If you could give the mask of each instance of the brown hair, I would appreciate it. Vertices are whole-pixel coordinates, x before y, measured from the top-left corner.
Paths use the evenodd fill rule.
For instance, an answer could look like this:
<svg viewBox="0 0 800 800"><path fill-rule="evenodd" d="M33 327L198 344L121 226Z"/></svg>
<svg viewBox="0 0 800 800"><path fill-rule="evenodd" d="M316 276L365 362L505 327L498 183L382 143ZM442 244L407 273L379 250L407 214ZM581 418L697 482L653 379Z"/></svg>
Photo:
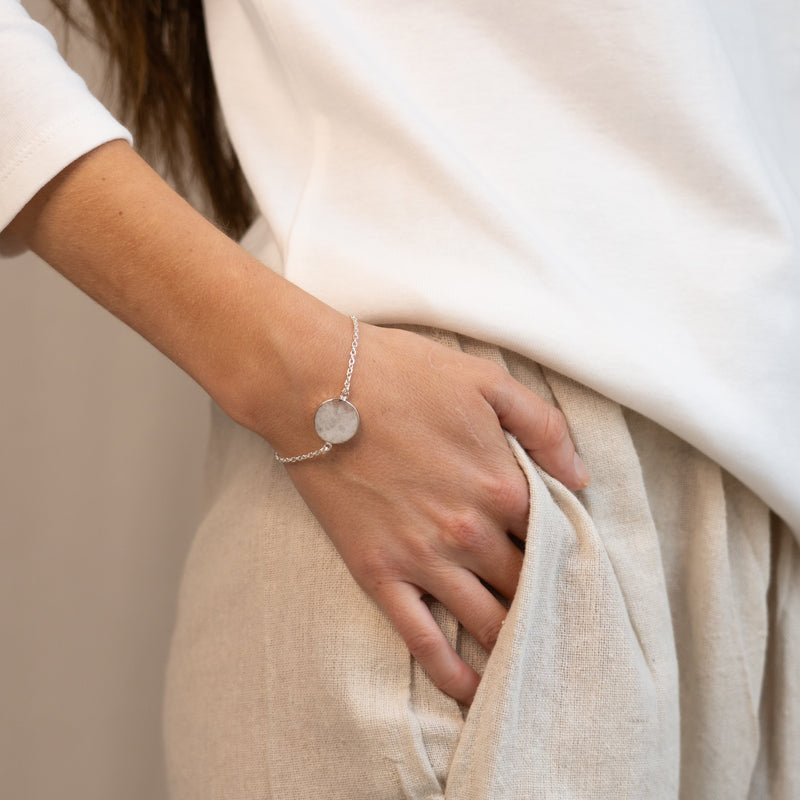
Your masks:
<svg viewBox="0 0 800 800"><path fill-rule="evenodd" d="M239 236L253 219L252 200L246 182L222 121L207 46L202 0L84 0L91 14L94 37L107 53L112 64L124 122L132 128L139 147L145 155L150 155L174 182L178 190L185 194L198 183L207 195L218 224L231 235ZM54 4L69 23L87 33L86 27L73 13L72 0L53 0Z"/></svg>

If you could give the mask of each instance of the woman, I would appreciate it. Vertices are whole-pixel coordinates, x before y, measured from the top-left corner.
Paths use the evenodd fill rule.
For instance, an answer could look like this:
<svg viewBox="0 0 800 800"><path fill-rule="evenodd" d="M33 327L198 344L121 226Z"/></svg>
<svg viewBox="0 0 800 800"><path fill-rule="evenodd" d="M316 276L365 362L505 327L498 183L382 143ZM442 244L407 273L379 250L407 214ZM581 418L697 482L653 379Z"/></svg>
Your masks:
<svg viewBox="0 0 800 800"><path fill-rule="evenodd" d="M182 202L128 147L125 131L83 91L16 3L2 3L6 125L2 146L4 240L8 248L30 247L160 348L207 389L219 406L211 447L212 496L185 573L167 700L168 761L175 797L640 797L790 796L797 785L797 689L790 631L799 608L797 542L770 507L796 527L800 516L794 483L797 311L796 197L780 169L779 112L765 106L757 76L740 70L750 50L730 12L685 1L668 7L436 2L418 6L205 2L208 42L225 120L259 215L239 247ZM130 77L140 120L150 122L177 100L176 119L197 109L212 139L189 135L225 215L246 219L236 170L213 119L203 75L181 93L185 69L204 63L200 9L123 5L108 14L98 3L97 15ZM338 395L358 409L361 423L351 440L328 447L329 429L313 429L317 407Z"/></svg>

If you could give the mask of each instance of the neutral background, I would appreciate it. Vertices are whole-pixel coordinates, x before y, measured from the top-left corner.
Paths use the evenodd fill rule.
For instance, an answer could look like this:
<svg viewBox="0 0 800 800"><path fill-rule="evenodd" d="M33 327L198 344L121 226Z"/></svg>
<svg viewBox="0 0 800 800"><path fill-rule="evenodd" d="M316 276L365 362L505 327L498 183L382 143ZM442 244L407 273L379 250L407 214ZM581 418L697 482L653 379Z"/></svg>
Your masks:
<svg viewBox="0 0 800 800"><path fill-rule="evenodd" d="M0 262L0 796L17 800L161 800L165 796L161 748L160 711L164 669L180 570L195 526L209 403L204 393L167 360L31 255ZM99 91L97 62L84 44L72 36L67 54ZM26 0L25 6L35 17L52 21L47 0Z"/></svg>

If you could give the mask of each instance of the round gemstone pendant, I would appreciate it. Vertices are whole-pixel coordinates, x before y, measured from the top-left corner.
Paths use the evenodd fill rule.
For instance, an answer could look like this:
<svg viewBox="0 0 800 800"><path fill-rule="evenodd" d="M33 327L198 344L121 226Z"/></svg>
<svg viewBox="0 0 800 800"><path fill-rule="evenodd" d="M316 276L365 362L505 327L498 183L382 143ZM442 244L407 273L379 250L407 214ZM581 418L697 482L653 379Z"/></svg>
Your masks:
<svg viewBox="0 0 800 800"><path fill-rule="evenodd" d="M357 431L359 426L359 415L357 409L349 401L335 398L323 402L317 409L314 419L314 427L321 439L332 444L337 444L345 442L351 439Z"/></svg>

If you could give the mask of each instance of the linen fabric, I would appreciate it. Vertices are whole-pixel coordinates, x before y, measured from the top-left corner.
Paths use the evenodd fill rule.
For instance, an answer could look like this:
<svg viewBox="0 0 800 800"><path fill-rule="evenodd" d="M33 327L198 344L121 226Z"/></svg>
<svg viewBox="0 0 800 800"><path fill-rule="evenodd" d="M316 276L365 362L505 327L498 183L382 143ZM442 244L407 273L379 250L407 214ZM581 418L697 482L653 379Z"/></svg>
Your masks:
<svg viewBox="0 0 800 800"><path fill-rule="evenodd" d="M658 800L788 800L800 795L800 698L796 665L800 619L800 549L788 529L752 492L701 453L652 421L560 375L514 354L457 335L432 331L438 341L505 364L513 376L561 408L594 482L577 496L537 468L515 442L510 443L530 486L530 520L521 582L495 650L489 659L447 610L431 600L432 611L451 643L484 677L469 711L433 687L385 616L352 579L338 554L263 441L216 412L210 449L208 506L187 564L168 678L166 734L170 786L174 799L379 800L512 800L649 797Z"/></svg>

